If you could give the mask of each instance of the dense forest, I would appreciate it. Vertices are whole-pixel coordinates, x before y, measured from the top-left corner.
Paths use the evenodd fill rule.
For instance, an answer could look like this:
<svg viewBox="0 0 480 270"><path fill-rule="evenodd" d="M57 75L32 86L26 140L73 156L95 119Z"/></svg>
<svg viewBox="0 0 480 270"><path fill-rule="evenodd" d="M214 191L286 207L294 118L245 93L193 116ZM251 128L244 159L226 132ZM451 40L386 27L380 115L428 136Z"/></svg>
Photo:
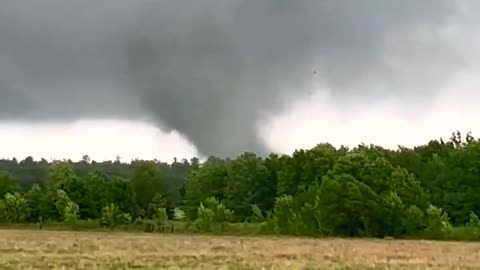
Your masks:
<svg viewBox="0 0 480 270"><path fill-rule="evenodd" d="M233 159L210 158L202 163L196 158L168 163L140 160L124 163L119 160L99 163L91 160L86 155L80 162L64 161L34 161L30 156L24 160L0 160L0 218L2 224L56 222L75 223L85 220L96 220L101 224L112 228L119 224L146 223L155 227L173 221L189 223L198 231L221 230L226 223L256 224L265 233L308 235L395 237L422 235L443 235L455 228L479 228L480 198L480 142L469 133L463 138L461 132L455 132L448 141L436 140L412 148L402 147L392 150L373 145L363 145L350 149L346 147L336 148L329 144L320 144L310 150L297 150L291 155L271 154L264 158L251 153L244 153Z"/></svg>

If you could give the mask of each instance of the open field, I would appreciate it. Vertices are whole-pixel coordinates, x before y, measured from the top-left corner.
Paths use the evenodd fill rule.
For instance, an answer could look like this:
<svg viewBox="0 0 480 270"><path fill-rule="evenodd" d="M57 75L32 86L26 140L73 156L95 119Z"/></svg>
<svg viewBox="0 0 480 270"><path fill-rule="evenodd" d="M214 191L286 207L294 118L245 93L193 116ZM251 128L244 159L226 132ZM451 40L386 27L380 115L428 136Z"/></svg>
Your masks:
<svg viewBox="0 0 480 270"><path fill-rule="evenodd" d="M313 239L278 237L239 237L160 234L83 232L16 230L0 230L0 269L480 269L480 243L422 241L380 240Z"/></svg>

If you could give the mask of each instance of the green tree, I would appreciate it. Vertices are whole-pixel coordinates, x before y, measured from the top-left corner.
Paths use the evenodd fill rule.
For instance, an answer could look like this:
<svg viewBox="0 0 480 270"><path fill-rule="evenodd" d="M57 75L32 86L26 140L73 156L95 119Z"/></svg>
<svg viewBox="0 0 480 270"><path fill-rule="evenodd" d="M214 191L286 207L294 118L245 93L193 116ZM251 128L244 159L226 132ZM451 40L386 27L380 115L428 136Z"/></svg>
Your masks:
<svg viewBox="0 0 480 270"><path fill-rule="evenodd" d="M208 161L201 165L199 169L193 172L188 178L185 184L185 192L184 207L187 217L191 220L196 220L199 205L211 196L221 200L225 198L224 193L226 172L225 161L211 158Z"/></svg>
<svg viewBox="0 0 480 270"><path fill-rule="evenodd" d="M72 201L78 205L80 210L80 218L85 219L91 218L92 220L98 216L95 201L93 200L93 196L92 192L88 189L86 181L78 177L74 176L64 180L58 187L66 192Z"/></svg>
<svg viewBox="0 0 480 270"><path fill-rule="evenodd" d="M233 211L224 207L226 206L213 197L205 199L205 202L202 202L198 208L198 217L195 222L197 230L206 232L211 231L218 230L223 231L224 227L227 222L231 221L233 215Z"/></svg>
<svg viewBox="0 0 480 270"><path fill-rule="evenodd" d="M50 186L55 189L59 189L64 182L68 181L73 178L77 178L75 173L69 164L64 162L54 161L56 162L51 163L48 169L48 177L49 183L48 181L49 186Z"/></svg>
<svg viewBox="0 0 480 270"><path fill-rule="evenodd" d="M262 210L258 205L255 204L251 206L252 210L252 214L249 218L249 221L255 223L265 222L266 220L266 218Z"/></svg>
<svg viewBox="0 0 480 270"><path fill-rule="evenodd" d="M165 209L166 212L168 207L169 208L170 204L169 206L168 198L163 194L156 193L149 205L147 209L146 217L148 218L152 218L155 214L156 215L159 210L157 209Z"/></svg>
<svg viewBox="0 0 480 270"><path fill-rule="evenodd" d="M467 227L474 228L480 228L480 220L478 216L472 210L469 215L469 222L467 223Z"/></svg>
<svg viewBox="0 0 480 270"><path fill-rule="evenodd" d="M79 205L72 201L68 195L64 190L58 189L57 192L57 198L55 204L55 205L60 216L62 220L68 223L76 223L79 218Z"/></svg>
<svg viewBox="0 0 480 270"><path fill-rule="evenodd" d="M426 223L427 223L425 218L426 216L425 212L415 205L410 205L405 211L403 216L402 219L402 224L405 229L405 233L408 235L415 235L422 231L426 228Z"/></svg>
<svg viewBox="0 0 480 270"><path fill-rule="evenodd" d="M275 187L269 182L270 178L270 173L268 169L261 158L251 153L245 153L227 164L227 174L225 178L224 202L227 208L231 209L235 212L237 220L244 220L251 215L251 205L254 204L259 205L262 207L271 203L265 200L273 199Z"/></svg>
<svg viewBox="0 0 480 270"><path fill-rule="evenodd" d="M96 215L95 218L101 217L102 209L106 206L112 203L119 207L120 211L128 213L135 217L137 216L138 208L135 198L135 194L131 182L125 179L118 177L113 177L105 173L98 171L90 172L86 177L85 184L87 191L90 195L91 199L94 203L95 211Z"/></svg>
<svg viewBox="0 0 480 270"><path fill-rule="evenodd" d="M27 220L28 216L28 205L26 200L21 194L17 192L18 193L8 193L4 195L4 198L1 204L1 208L2 214L5 220L14 223L23 222Z"/></svg>
<svg viewBox="0 0 480 270"><path fill-rule="evenodd" d="M148 206L149 204L157 193L161 193L165 194L166 188L167 186L163 178L160 174L158 166L155 162L147 161L134 161L131 166L131 182L132 188L135 194L136 201L138 205L143 212L147 211Z"/></svg>
<svg viewBox="0 0 480 270"><path fill-rule="evenodd" d="M426 229L430 236L436 237L445 237L451 231L451 226L449 218L447 213L443 211L443 209L430 205L427 209L426 213L428 218L428 225Z"/></svg>
<svg viewBox="0 0 480 270"><path fill-rule="evenodd" d="M298 217L297 210L294 203L294 198L290 195L282 195L276 198L273 214L269 217L269 221L272 225L270 227L274 228L275 231L282 234L294 234L298 233Z"/></svg>
<svg viewBox="0 0 480 270"><path fill-rule="evenodd" d="M131 219L132 219L130 215L121 211L119 207L113 203L110 203L102 208L101 223L102 225L107 227L111 229L112 230L120 224L131 223Z"/></svg>
<svg viewBox="0 0 480 270"><path fill-rule="evenodd" d="M319 205L320 203L320 220L323 228L329 233L334 235L351 236L378 236L378 216L379 204L381 197L377 194L367 185L348 174L342 174L329 177L325 177L320 188Z"/></svg>
<svg viewBox="0 0 480 270"><path fill-rule="evenodd" d="M278 187L277 191L279 195L285 194L293 196L306 190L306 189L312 182L316 182L320 184L323 176L335 165L338 158L343 155L343 151L337 151L331 144L320 144L309 150L296 150L291 157L287 156L280 157L279 161L281 165L277 173L278 181Z"/></svg>
<svg viewBox="0 0 480 270"><path fill-rule="evenodd" d="M160 207L159 207L155 209L155 212L153 216L154 221L157 228L162 228L162 230L168 224L169 220L169 219L166 208Z"/></svg>
<svg viewBox="0 0 480 270"><path fill-rule="evenodd" d="M27 193L23 194L27 202L28 206L30 210L29 220L28 221L32 222L36 222L41 218L39 217L46 218L50 218L52 217L50 213L55 211L52 211L55 206L52 204L48 206L48 201L45 200L45 190L37 184L34 184Z"/></svg>
<svg viewBox="0 0 480 270"><path fill-rule="evenodd" d="M20 190L15 178L12 175L8 174L0 174L0 198L3 198L5 194L19 192Z"/></svg>

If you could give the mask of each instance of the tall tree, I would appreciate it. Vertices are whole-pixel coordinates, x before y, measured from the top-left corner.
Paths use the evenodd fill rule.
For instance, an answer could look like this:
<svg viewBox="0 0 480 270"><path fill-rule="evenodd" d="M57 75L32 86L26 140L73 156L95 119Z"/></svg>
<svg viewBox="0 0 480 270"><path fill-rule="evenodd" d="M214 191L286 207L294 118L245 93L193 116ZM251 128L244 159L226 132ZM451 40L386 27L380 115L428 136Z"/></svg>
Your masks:
<svg viewBox="0 0 480 270"><path fill-rule="evenodd" d="M153 161L142 161L134 161L131 166L131 183L133 190L135 194L136 201L138 205L143 211L147 210L149 204L152 200L156 194L167 194L167 185L164 178L160 175L160 171L157 163Z"/></svg>

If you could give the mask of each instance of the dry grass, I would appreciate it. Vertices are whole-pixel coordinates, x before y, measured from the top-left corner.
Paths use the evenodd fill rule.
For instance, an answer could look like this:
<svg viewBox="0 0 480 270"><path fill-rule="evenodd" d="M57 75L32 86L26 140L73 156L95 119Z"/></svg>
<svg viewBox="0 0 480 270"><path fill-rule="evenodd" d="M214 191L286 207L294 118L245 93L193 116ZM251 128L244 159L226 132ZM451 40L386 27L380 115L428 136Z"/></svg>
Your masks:
<svg viewBox="0 0 480 270"><path fill-rule="evenodd" d="M131 233L100 233L11 230L0 230L0 269L217 269L480 269L480 244L474 243L388 240L359 240L329 239L225 237L182 235L162 235Z"/></svg>

